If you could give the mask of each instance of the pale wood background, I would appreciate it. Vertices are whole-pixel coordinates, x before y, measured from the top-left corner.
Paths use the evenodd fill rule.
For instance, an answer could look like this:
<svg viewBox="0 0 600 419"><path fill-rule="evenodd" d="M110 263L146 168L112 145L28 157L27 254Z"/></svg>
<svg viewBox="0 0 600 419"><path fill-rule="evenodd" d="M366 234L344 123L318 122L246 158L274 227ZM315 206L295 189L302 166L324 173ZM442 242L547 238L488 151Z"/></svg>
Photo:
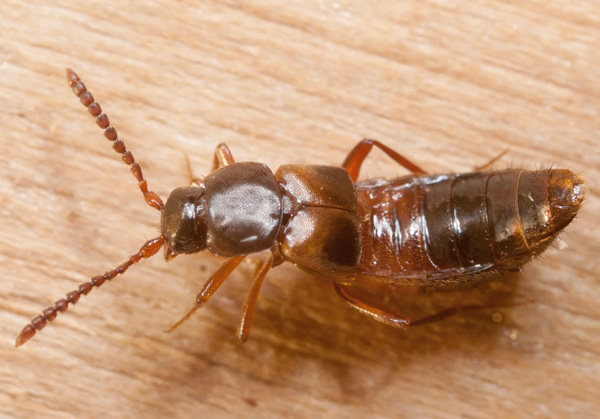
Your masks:
<svg viewBox="0 0 600 419"><path fill-rule="evenodd" d="M108 0L36 2L5 0L0 3L0 267L0 416L34 417L592 417L600 406L600 313L598 184L600 164L600 6L597 1L318 1L165 1L129 3ZM181 257L166 265L160 256L143 262L118 279L93 292L24 347L13 349L14 337L36 312L137 250L146 238L157 236L158 214L143 203L134 180L65 83L64 67L76 68L142 165L151 188L165 198L170 190L187 182L184 159L187 153L198 175L208 173L216 143L226 141L238 160L258 160L273 167L290 162L338 164L361 137L376 137L433 172L466 171L510 147L510 153L497 165L533 168L550 164L583 173L588 182L588 198L583 213L562 237L568 248L551 250L508 285L485 286L463 295L470 300L536 301L530 305L499 310L505 319L493 324L489 312L474 313L406 332L395 331L358 314L336 296L327 282L286 265L271 271L260 296L250 341L240 346L234 334L252 265L243 265L199 314L170 336L162 332L189 308L199 287L221 261L210 255ZM388 303L408 315L446 306L463 298L461 293L413 298L391 295ZM394 176L404 172L380 153L375 153L364 174Z"/></svg>

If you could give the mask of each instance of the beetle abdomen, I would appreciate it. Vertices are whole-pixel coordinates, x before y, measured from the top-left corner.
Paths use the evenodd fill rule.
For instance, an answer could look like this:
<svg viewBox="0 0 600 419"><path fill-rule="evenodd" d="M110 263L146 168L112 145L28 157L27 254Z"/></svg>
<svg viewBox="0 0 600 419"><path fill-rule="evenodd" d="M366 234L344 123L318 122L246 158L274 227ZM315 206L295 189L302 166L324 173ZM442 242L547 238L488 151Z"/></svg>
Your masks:
<svg viewBox="0 0 600 419"><path fill-rule="evenodd" d="M436 279L442 279L449 283L469 281L470 273L508 269L517 269L532 257L543 251L578 212L583 198L583 181L568 170L527 171L523 170L505 170L494 172L424 176L409 176L389 181L375 180L358 183L356 187L358 199L358 214L361 225L362 254L358 272L367 275L403 278L406 285L424 285ZM442 281L434 286L447 285Z"/></svg>

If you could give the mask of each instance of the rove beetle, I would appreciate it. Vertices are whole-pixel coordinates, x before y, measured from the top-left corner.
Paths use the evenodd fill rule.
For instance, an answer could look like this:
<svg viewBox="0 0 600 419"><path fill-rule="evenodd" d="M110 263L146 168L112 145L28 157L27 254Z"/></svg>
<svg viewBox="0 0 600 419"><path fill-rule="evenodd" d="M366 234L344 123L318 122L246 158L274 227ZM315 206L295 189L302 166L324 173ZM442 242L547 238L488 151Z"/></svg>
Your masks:
<svg viewBox="0 0 600 419"><path fill-rule="evenodd" d="M253 162L236 163L226 144L217 145L212 172L203 179L192 178L189 186L174 189L165 204L156 193L149 191L140 167L110 124L108 118L76 73L67 68L67 78L70 86L133 173L146 202L161 213L161 234L143 245L137 253L115 268L84 283L31 320L16 339L16 346L21 346L82 296L125 271L132 265L155 254L163 247L166 261L180 254L196 253L204 250L228 258L208 280L197 296L194 307L168 331L180 325L208 300L237 266L250 254L269 250L271 255L258 266L244 304L237 338L247 340L255 305L261 284L270 269L287 261L310 273L332 280L336 292L358 310L386 324L401 328L446 317L465 307L456 307L411 323L409 318L365 302L352 286L387 287L406 293L426 292L484 281L500 272L517 270L545 250L578 213L584 197L584 180L568 170L552 169L532 171L516 169L459 174L431 175L382 143L368 139L361 141L350 153L341 167L291 164L281 166L274 174L265 164ZM412 173L392 180L374 179L356 182L361 166L374 145Z"/></svg>

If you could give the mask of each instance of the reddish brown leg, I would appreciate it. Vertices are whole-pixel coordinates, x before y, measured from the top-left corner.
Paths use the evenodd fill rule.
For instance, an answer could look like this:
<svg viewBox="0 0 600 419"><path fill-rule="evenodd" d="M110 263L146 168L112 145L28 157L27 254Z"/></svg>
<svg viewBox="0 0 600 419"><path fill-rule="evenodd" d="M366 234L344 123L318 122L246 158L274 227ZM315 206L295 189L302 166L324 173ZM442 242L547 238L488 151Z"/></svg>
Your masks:
<svg viewBox="0 0 600 419"><path fill-rule="evenodd" d="M354 147L345 160L342 166L349 174L354 183L358 177L359 172L364 160L372 149L374 145L379 148L395 161L407 169L414 173L421 174L426 174L426 172L418 166L414 164L398 153L378 141L370 139L364 139Z"/></svg>
<svg viewBox="0 0 600 419"><path fill-rule="evenodd" d="M489 168L497 161L501 158L508 153L509 149L506 149L495 157L491 159L491 160L484 164L479 166L476 166L474 169L475 172L480 172L485 170Z"/></svg>
<svg viewBox="0 0 600 419"><path fill-rule="evenodd" d="M378 321L390 326L405 329L409 327L411 323L409 318L398 314L381 309L363 301L349 294L346 288L348 288L334 282L334 288L337 293L355 308L364 314L368 315Z"/></svg>
<svg viewBox="0 0 600 419"><path fill-rule="evenodd" d="M235 162L231 152L227 145L221 142L216 148L213 161L213 165L212 172L218 169L234 163ZM187 153L185 156L187 169L190 180L190 186L199 186L203 184L203 181L199 178L194 176L191 167Z"/></svg>
<svg viewBox="0 0 600 419"><path fill-rule="evenodd" d="M356 309L387 325L403 329L410 327L419 326L443 320L449 317L469 311L496 308L503 308L522 305L531 303L532 301L521 302L505 304L479 305L464 305L452 307L439 312L414 321L412 321L407 317L381 309L350 295L343 285L334 283L334 288L336 292Z"/></svg>
<svg viewBox="0 0 600 419"><path fill-rule="evenodd" d="M439 312L411 322L411 326L419 326L440 321L452 316L466 312L486 309L503 308L518 306L532 303L534 301L524 301L522 302L499 304L477 305L465 305L452 307Z"/></svg>
<svg viewBox="0 0 600 419"><path fill-rule="evenodd" d="M194 186L199 187L204 184L203 180L193 175L193 173L188 155L184 153L185 159L187 172L190 180L190 186Z"/></svg>
<svg viewBox="0 0 600 419"><path fill-rule="evenodd" d="M231 164L235 162L231 152L227 145L224 143L220 143L216 148L213 163L213 171Z"/></svg>
<svg viewBox="0 0 600 419"><path fill-rule="evenodd" d="M93 95L89 92L84 84L73 70L67 68L66 75L70 86L83 105L87 107L89 113L96 118L97 125L104 130L104 135L108 140L112 142L113 149L118 153L122 155L122 160L129 166L131 171L137 180L141 191L147 204L158 210L162 210L164 206L163 202L157 194L148 190L147 182L144 180L141 168L134 158L131 152L127 151L124 143L118 137L116 129L110 126L108 115L102 113L101 105L94 101Z"/></svg>
<svg viewBox="0 0 600 419"><path fill-rule="evenodd" d="M193 313L204 305L223 283L238 265L244 260L246 256L238 256L229 259L211 276L197 296L195 304L190 311L171 327L164 332L170 333L191 317Z"/></svg>
<svg viewBox="0 0 600 419"><path fill-rule="evenodd" d="M132 256L126 261L112 270L103 275L92 278L91 281L81 284L77 290L72 291L67 294L67 298L56 301L54 306L44 309L41 314L33 318L30 323L22 331L16 340L15 346L18 347L22 345L34 336L36 332L42 329L46 326L47 321L53 321L56 317L59 311L64 313L68 308L69 304L75 304L82 295L86 295L91 291L93 287L100 287L105 281L113 279L116 276L125 272L129 267L138 262L143 258L149 258L158 252L164 243L164 237L160 236L147 242L140 248L139 252Z"/></svg>
<svg viewBox="0 0 600 419"><path fill-rule="evenodd" d="M257 299L261 286L266 275L271 268L274 258L273 254L271 254L268 260L258 266L253 278L252 285L246 296L242 309L241 321L238 330L238 338L242 343L247 341Z"/></svg>

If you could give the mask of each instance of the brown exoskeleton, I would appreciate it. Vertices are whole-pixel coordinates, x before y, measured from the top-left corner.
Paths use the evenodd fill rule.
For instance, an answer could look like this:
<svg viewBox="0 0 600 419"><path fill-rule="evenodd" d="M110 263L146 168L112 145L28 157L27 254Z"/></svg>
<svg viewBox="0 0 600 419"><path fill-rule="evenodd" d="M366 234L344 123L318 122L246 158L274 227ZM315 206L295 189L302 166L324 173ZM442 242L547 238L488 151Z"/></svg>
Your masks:
<svg viewBox="0 0 600 419"><path fill-rule="evenodd" d="M381 309L362 300L359 293L352 294L352 285L371 286L386 285L404 292L431 291L484 280L503 270L515 270L546 249L577 214L582 203L584 188L582 179L568 170L548 170L530 171L519 169L461 174L431 175L381 143L364 139L350 153L341 167L302 165L284 165L273 174L265 164L251 162L235 163L229 148L222 143L216 148L213 171L203 179L193 178L190 186L174 189L164 205L159 196L149 191L140 168L78 76L68 68L67 75L70 86L99 125L136 178L147 203L161 212L161 235L145 243L138 252L116 268L83 284L32 319L17 338L16 346L22 345L71 304L142 259L154 255L164 246L165 258L207 250L228 259L208 280L198 295L194 307L169 330L178 326L209 299L229 275L249 254L269 250L271 256L259 266L245 300L238 335L241 342L247 339L257 297L264 278L271 268L287 261L309 272L331 279L338 294L359 310L386 324L404 328L412 324L407 317ZM356 183L361 165L374 145L413 174L392 180L374 179ZM428 318L444 317L454 311L449 310Z"/></svg>

